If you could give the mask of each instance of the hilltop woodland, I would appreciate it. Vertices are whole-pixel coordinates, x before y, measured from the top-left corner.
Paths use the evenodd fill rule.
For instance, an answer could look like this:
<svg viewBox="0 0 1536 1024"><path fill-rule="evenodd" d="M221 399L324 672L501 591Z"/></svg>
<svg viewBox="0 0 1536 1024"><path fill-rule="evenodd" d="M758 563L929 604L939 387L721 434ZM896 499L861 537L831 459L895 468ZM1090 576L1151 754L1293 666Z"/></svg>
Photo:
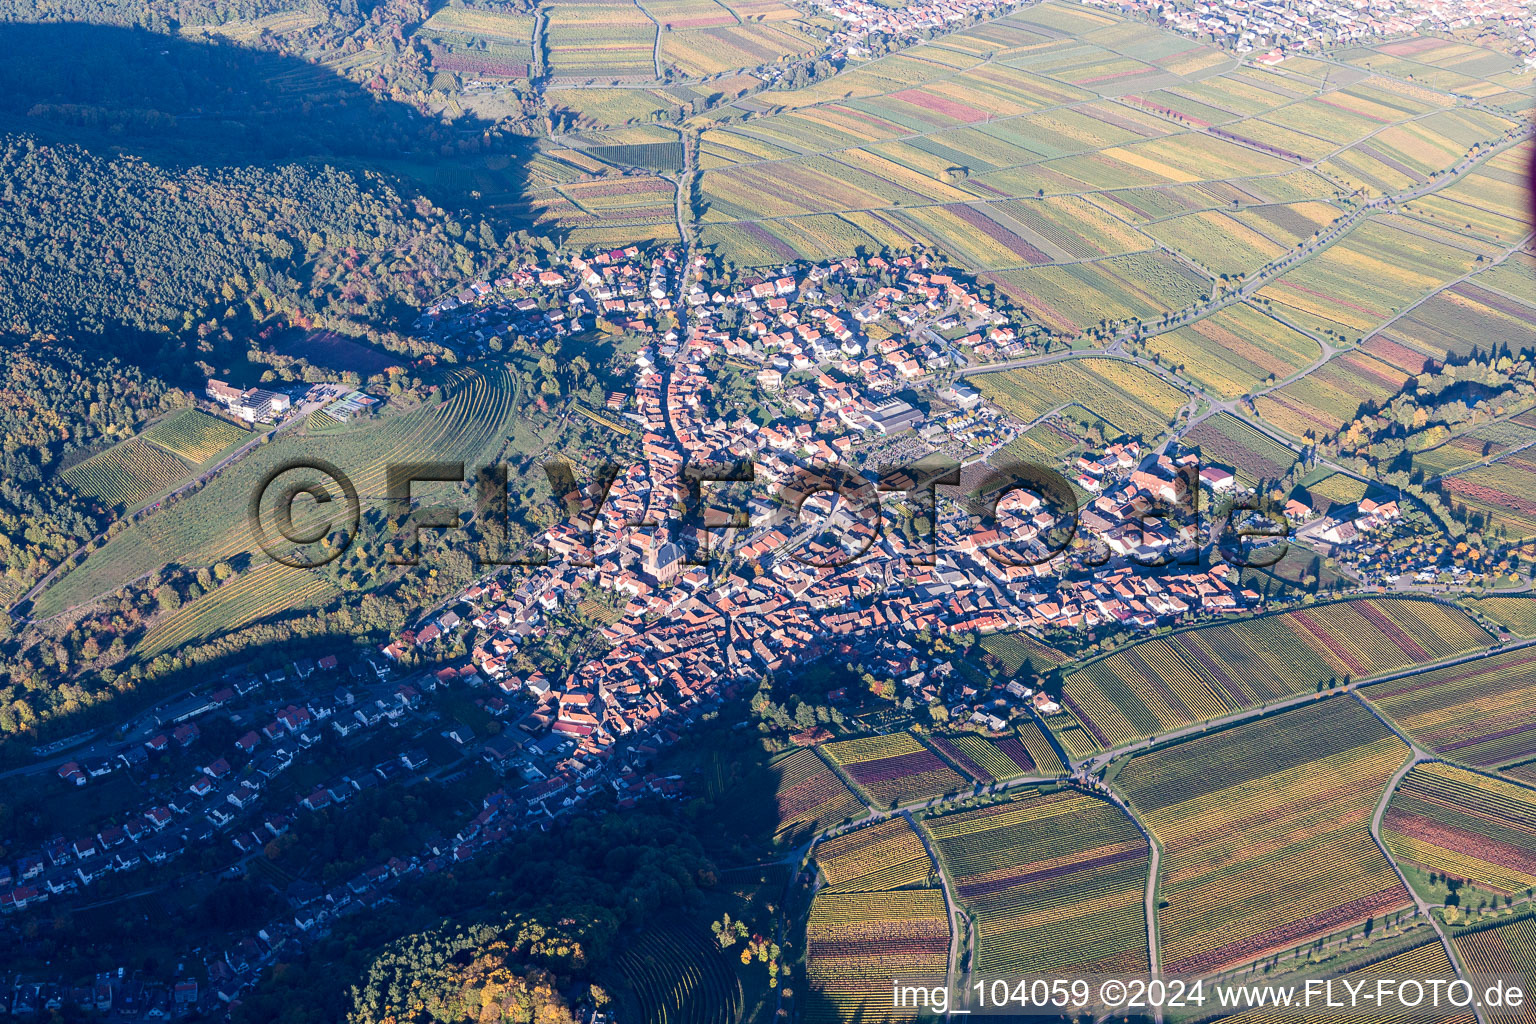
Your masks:
<svg viewBox="0 0 1536 1024"><path fill-rule="evenodd" d="M439 5L416 0L385 0L373 3L356 0L310 0L298 5L289 0L20 0L16 0L0 12L0 18L17 23L84 24L141 29L158 34L217 35L221 26L283 14L293 14L280 28L266 28L242 38L243 44L277 55L337 63L337 73L379 95L428 113L434 76L430 68L430 53L412 34ZM525 132L538 106L535 96L528 94L523 118L508 118L498 127ZM515 1L494 3L497 10L531 13L532 5ZM369 60L346 61L363 53Z"/></svg>
<svg viewBox="0 0 1536 1024"><path fill-rule="evenodd" d="M518 188L524 142L493 127L445 124L295 58L224 43L197 43L128 24L168 30L173 20L216 21L259 12L237 5L49 5L34 12L41 19L81 19L104 24L0 24L0 110L11 134L0 135L0 377L8 382L6 473L0 488L0 545L5 546L7 603L108 521L104 510L69 498L53 480L65 468L190 398L210 375L240 381L319 379L303 359L276 353L272 342L287 326L323 328L390 354L393 362L450 362L455 354L399 330L444 289L556 244L479 215L452 211L427 197L467 198L410 177L413 158L450 171L463 160L500 159L511 190ZM328 12L343 27L364 16L355 6ZM408 378L389 382L393 393L422 386ZM82 51L98 55L87 64L71 58Z"/></svg>
<svg viewBox="0 0 1536 1024"><path fill-rule="evenodd" d="M1536 406L1536 364L1528 351L1512 355L1507 350L1429 369L1408 381L1403 390L1378 409L1365 409L1332 438L1318 445L1318 452L1402 489L1423 503L1437 522L1452 538L1460 539L1472 531L1471 542L1481 544L1477 534L1482 518L1456 506L1413 461L1413 455L1481 424L1513 417Z"/></svg>
<svg viewBox="0 0 1536 1024"><path fill-rule="evenodd" d="M509 191L519 190L528 141L489 125L448 123L375 95L302 60L226 43L200 43L140 30L81 24L0 25L0 43L11 56L0 67L0 113L24 130L0 138L0 268L9 286L0 292L0 329L16 333L47 331L72 337L81 348L113 352L181 385L214 371L238 371L257 326L277 322L315 325L413 357L433 351L393 329L449 284L490 271L535 242L503 220L448 210L472 198L438 186L457 167L496 158ZM100 55L84 67L67 58L78 51Z"/></svg>

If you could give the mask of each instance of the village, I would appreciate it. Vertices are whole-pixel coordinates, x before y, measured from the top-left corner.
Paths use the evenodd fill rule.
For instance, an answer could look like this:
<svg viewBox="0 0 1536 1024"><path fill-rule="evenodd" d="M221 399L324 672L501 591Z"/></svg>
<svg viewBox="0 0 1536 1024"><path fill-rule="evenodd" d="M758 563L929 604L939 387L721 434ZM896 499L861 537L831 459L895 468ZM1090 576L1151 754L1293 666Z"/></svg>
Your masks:
<svg viewBox="0 0 1536 1024"><path fill-rule="evenodd" d="M1267 0L1228 0L1222 3L1208 3L1201 0L1087 0L1120 10L1139 10L1158 19L1159 24L1195 38L1211 39L1241 54L1263 51L1256 59L1262 64L1278 64L1287 54L1318 51L1328 46L1363 42L1377 38L1428 32L1446 32L1477 26L1502 27L1526 58L1526 67L1536 66L1530 10L1516 0L1369 0L1365 2L1326 0L1297 5Z"/></svg>
<svg viewBox="0 0 1536 1024"><path fill-rule="evenodd" d="M785 265L726 289L710 286L704 259L634 248L580 256L462 287L425 310L416 329L469 359L490 356L499 337L566 338L598 322L635 341L627 387L610 395L604 413L629 426L633 456L605 488L578 469L575 515L533 539L552 556L545 565L486 575L363 658L329 655L258 674L232 673L123 729L131 741L56 757L54 786L64 802L116 778L130 780L136 800L0 860L0 914L21 915L41 903L92 902L172 881L191 867L277 886L285 911L231 948L187 957L177 978L0 981L0 1003L23 1015L72 1001L118 1020L205 1013L235 1002L285 944L325 933L338 918L387 903L401 881L445 871L600 796L618 809L687 795L688 781L652 767L690 726L773 677L786 678L822 660L863 666L873 685L852 699L936 709L946 722L995 733L1066 712L1041 681L980 672L927 638L1013 631L1049 640L1107 629L1145 631L1264 608L1266 598L1243 581L1241 568L1209 557L1214 527L1189 513L1240 492L1232 468L1202 464L1197 453L1132 437L1108 440L1053 468L1076 497L1071 543L1056 542L1064 511L1028 488L1008 492L989 513L966 490L977 478L1023 427L954 370L1039 353L1038 338L959 275L919 255ZM452 789L428 839L338 877L277 884L260 864L306 821L338 822L381 789L405 793L420 787ZM1368 502L1321 517L1294 501L1284 513L1322 548L1355 549L1399 519L1395 502ZM574 628L594 635L593 651L560 671L528 670L520 652ZM750 383L761 403L758 417L715 415L714 387L726 372ZM690 493L685 465L750 465L750 475ZM209 398L233 409L274 413L275 399L209 382ZM376 404L364 393L332 388L320 397L339 419ZM821 486L833 465L883 467L846 485ZM895 472L937 455L947 457L957 476ZM803 743L833 736L825 728L806 730ZM597 621L583 609L612 608Z"/></svg>
<svg viewBox="0 0 1536 1024"><path fill-rule="evenodd" d="M1043 634L1112 624L1140 629L1251 608L1261 600L1229 566L1146 569L1202 545L1196 527L1143 518L1153 504L1186 500L1190 483L1216 492L1232 485L1229 472L1192 473L1196 456L1146 452L1131 439L1065 466L1090 499L1080 516L1095 541L1054 552L1045 543L1054 519L1036 495L1021 492L1001 502L991 524L940 492L929 538L883 529L842 492L801 493L792 508L780 500L822 467L949 450L959 461L995 453L1020 427L946 369L1030 352L1032 340L957 277L914 257L786 266L729 294L702 285L702 263L632 249L603 253L465 288L428 309L418 327L473 354L504 333L555 336L597 318L640 338L630 389L611 398L608 410L634 426L642 459L624 468L604 496L585 486L582 515L537 538L554 556L546 567L484 579L362 660L303 659L260 675L233 674L136 724L143 737L91 755L66 754L53 770L62 801L118 778L130 780L136 800L0 861L0 913L23 914L40 903L98 900L197 868L245 875L305 816L342 817L372 790L434 785L486 768L497 783L421 848L400 851L328 886L304 879L284 887L285 915L159 987L112 977L88 988L92 1007L128 1020L232 1003L283 941L299 941L337 918L386 901L401 879L435 873L603 793L623 808L645 796L682 796L684 784L647 768L691 723L775 675L830 658L868 666L881 698L943 708L949 721L1000 731L1013 719L1061 712L1045 691L1002 677L983 684L922 644L922 636L1029 629ZM519 649L546 636L594 594L607 594L621 612L597 630L604 649L560 676L513 670ZM712 368L728 358L778 412L770 423L709 417ZM671 511L688 498L681 467L704 462L751 463L752 483L721 485L702 524L683 525ZM8 996L0 978L0 1001L22 1014L88 998L82 986L19 978ZM210 382L209 396L243 415L271 416L280 400ZM912 493L891 489L876 502L912 506ZM444 710L470 701L478 726ZM362 405L350 394L332 403L348 416ZM683 328L671 296L681 294L688 316ZM1031 559L997 557L1010 547Z"/></svg>

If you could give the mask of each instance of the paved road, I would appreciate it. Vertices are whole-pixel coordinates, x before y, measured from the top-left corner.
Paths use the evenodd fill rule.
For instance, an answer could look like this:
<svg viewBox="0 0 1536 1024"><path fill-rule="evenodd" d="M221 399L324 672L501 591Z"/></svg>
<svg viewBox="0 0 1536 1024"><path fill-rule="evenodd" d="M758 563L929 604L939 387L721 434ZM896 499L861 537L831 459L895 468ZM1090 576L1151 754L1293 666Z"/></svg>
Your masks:
<svg viewBox="0 0 1536 1024"><path fill-rule="evenodd" d="M950 926L951 938L947 961L945 981L946 986L953 992L957 965L960 930L956 922L961 913L953 898L950 880L942 860L936 854L925 831L919 827L909 811L904 811L900 813L917 835L939 876L941 892L945 901L947 918Z"/></svg>

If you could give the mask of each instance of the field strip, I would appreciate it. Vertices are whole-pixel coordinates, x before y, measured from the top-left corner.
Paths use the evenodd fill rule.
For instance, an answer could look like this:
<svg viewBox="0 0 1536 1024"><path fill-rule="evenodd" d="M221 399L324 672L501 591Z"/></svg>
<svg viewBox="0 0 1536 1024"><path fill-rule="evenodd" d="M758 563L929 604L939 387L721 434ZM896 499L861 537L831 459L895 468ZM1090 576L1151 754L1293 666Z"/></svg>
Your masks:
<svg viewBox="0 0 1536 1024"><path fill-rule="evenodd" d="M1417 308L1447 290L1467 281L1481 273L1505 263L1511 256L1520 251L1536 236L1536 228L1528 232L1512 245L1507 247L1503 254L1490 262L1478 265L1471 271L1423 296L1371 330L1361 338L1361 346L1400 319L1411 314Z"/></svg>

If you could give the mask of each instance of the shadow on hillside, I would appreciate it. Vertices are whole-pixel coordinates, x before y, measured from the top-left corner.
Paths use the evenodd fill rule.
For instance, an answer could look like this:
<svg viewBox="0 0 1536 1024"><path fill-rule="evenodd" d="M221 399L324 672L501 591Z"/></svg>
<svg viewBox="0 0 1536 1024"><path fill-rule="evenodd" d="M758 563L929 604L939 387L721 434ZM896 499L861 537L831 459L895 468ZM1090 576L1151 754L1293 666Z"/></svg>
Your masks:
<svg viewBox="0 0 1536 1024"><path fill-rule="evenodd" d="M212 168L294 162L373 170L397 180L406 195L420 194L447 208L471 204L472 193L513 195L523 188L532 139L492 130L490 124L468 117L450 125L303 60L229 43L194 40L135 29L65 22L65 24L0 24L0 127L58 143L77 143L98 154L128 153L170 168L198 165Z"/></svg>

